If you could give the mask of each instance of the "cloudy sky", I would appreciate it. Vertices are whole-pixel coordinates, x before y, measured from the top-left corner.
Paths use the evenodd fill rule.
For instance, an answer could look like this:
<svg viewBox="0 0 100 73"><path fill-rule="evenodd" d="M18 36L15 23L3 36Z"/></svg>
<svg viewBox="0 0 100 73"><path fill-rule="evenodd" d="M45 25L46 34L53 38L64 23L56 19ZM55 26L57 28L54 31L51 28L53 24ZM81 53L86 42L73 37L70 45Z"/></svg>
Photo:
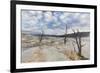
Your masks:
<svg viewBox="0 0 100 73"><path fill-rule="evenodd" d="M33 33L33 34L37 33L41 33L42 31L43 30L45 34L55 34L60 35L65 33L66 29L66 25L67 25L68 33L72 33L72 29L77 30L78 28L81 32L84 31L89 31L90 23L90 14L85 12L80 12L82 13L76 12L71 12L55 11L42 11L26 10L22 10L21 13L21 17L22 23L21 21L22 25L21 23L22 29L22 31L28 31Z"/></svg>

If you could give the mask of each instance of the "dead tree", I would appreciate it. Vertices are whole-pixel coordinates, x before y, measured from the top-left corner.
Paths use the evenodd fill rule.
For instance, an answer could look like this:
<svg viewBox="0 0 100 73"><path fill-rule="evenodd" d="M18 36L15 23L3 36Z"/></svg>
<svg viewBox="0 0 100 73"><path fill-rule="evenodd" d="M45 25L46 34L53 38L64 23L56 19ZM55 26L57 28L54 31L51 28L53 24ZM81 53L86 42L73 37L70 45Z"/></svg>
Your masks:
<svg viewBox="0 0 100 73"><path fill-rule="evenodd" d="M82 45L82 38L78 29L76 33L75 30L73 30L74 34L75 41L74 42L76 43L78 50L78 55L81 56L82 56L82 47L85 45Z"/></svg>
<svg viewBox="0 0 100 73"><path fill-rule="evenodd" d="M39 37L39 43L41 43L43 39L44 33L43 29Z"/></svg>
<svg viewBox="0 0 100 73"><path fill-rule="evenodd" d="M67 39L66 41L67 35L67 25L66 23L66 28L64 40L64 44L66 44L66 43Z"/></svg>

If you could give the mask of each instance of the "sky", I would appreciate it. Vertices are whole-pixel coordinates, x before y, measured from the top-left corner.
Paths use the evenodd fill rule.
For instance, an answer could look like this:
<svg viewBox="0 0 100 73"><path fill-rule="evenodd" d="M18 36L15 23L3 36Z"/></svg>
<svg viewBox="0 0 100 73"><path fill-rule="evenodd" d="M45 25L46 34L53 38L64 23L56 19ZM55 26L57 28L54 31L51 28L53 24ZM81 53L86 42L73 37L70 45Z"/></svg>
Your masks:
<svg viewBox="0 0 100 73"><path fill-rule="evenodd" d="M65 11L67 12L59 11L43 11L27 10L21 10L21 21L22 31L27 31L32 33L35 34L42 33L40 32L44 31L44 34L50 34L55 35L53 34L60 35L65 34L66 30L66 25L67 27L67 32L69 33L73 33L72 29L77 30L77 29L81 32L85 31L89 31L90 27L90 13L83 12L79 13L81 12L69 12Z"/></svg>

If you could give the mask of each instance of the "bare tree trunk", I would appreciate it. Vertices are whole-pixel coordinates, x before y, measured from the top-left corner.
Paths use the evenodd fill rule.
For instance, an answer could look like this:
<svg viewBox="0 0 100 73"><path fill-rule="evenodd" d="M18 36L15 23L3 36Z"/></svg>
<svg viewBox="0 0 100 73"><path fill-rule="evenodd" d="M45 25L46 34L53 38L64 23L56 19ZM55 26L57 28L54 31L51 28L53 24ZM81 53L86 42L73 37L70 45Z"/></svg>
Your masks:
<svg viewBox="0 0 100 73"><path fill-rule="evenodd" d="M44 33L43 29L42 32L40 35L39 39L39 43L41 43L43 39Z"/></svg>
<svg viewBox="0 0 100 73"><path fill-rule="evenodd" d="M66 41L67 35L67 25L66 23L66 28L64 40L64 44L66 44L66 43L67 39Z"/></svg>
<svg viewBox="0 0 100 73"><path fill-rule="evenodd" d="M76 33L73 29L74 34L75 38L74 36L75 40L75 42L77 46L78 50L78 53L81 57L82 55L82 46L83 48L82 42L81 35L78 34L80 33L78 29Z"/></svg>

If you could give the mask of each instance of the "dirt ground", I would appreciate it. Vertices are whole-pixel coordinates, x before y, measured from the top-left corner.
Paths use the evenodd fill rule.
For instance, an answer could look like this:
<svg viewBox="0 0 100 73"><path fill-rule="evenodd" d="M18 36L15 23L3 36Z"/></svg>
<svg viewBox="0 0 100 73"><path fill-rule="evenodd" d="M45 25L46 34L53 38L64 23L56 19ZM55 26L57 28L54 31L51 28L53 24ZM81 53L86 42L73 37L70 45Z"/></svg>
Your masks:
<svg viewBox="0 0 100 73"><path fill-rule="evenodd" d="M74 41L76 40L73 38L67 38L66 44L64 44L64 40L63 39L65 38L59 37L44 37L41 43L39 41L39 37L35 36L26 35L22 35L22 48L21 48L22 50L21 55L22 53L21 60L22 58L22 63L35 62L41 62L56 61L65 61L76 60L80 60L81 58L78 54L78 49L76 43ZM83 55L85 59L83 60L91 58L90 57L90 41L89 37L85 37L83 38L82 39L82 44L84 44L84 46L82 48L82 57Z"/></svg>

